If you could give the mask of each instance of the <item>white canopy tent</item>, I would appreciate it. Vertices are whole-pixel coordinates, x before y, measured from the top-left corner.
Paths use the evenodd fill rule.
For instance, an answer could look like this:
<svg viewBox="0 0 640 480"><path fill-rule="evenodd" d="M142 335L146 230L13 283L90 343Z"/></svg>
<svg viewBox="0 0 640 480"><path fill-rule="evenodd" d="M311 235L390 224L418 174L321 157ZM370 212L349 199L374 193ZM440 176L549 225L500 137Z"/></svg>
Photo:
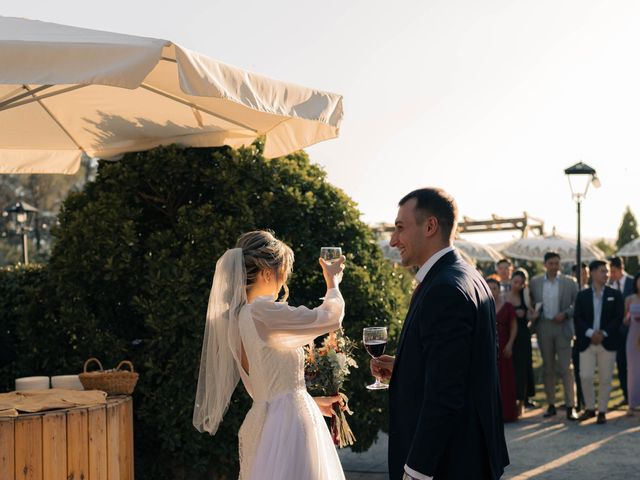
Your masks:
<svg viewBox="0 0 640 480"><path fill-rule="evenodd" d="M479 262L495 262L503 258L503 256L491 246L465 240L461 239L456 239L454 242L454 246L466 253L471 258Z"/></svg>
<svg viewBox="0 0 640 480"><path fill-rule="evenodd" d="M577 246L575 240L555 235L540 237L531 237L520 239L512 243L502 250L503 255L514 258L531 261L542 261L545 253L549 251L557 252L560 256L563 263L576 263L576 258ZM603 259L605 256L601 249L585 241L581 241L581 257L583 261L590 261L598 259Z"/></svg>
<svg viewBox="0 0 640 480"><path fill-rule="evenodd" d="M74 173L78 169L83 152L92 157L115 159L127 152L144 150L172 143L196 147L228 145L236 147L249 144L262 135L266 138L264 153L266 157L276 157L337 136L343 112L342 96L274 80L227 65L165 40L98 31L25 19L0 17L0 173Z"/></svg>
<svg viewBox="0 0 640 480"><path fill-rule="evenodd" d="M620 250L616 254L620 256L627 257L640 256L640 238L636 238L636 239L622 246Z"/></svg>

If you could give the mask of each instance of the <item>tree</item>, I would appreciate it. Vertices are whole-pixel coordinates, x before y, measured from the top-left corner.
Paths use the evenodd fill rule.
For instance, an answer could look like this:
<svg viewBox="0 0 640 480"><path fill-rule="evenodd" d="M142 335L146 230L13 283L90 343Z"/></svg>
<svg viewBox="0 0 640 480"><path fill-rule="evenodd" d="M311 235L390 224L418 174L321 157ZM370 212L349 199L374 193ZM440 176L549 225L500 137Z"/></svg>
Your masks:
<svg viewBox="0 0 640 480"><path fill-rule="evenodd" d="M618 233L618 237L616 243L617 248L619 249L626 244L639 237L638 228L638 224L629 206L626 207ZM625 263L627 271L634 273L639 271L638 257L627 257Z"/></svg>
<svg viewBox="0 0 640 480"><path fill-rule="evenodd" d="M389 325L393 350L408 299L402 289L403 269L394 270L383 258L371 231L361 220L354 201L325 181L325 173L301 152L270 161L262 157L260 143L249 148L181 149L174 146L126 156L121 162L100 164L96 181L88 184L82 192L71 193L60 211L56 242L49 266L51 295L57 300L56 327L70 340L56 349L53 361L60 368L79 367L88 356L97 356L110 366L125 358L132 359L141 375L135 395L136 478L172 479L197 478L205 472L235 476L237 469L237 431L250 402L239 387L218 434L213 438L195 432L191 420L208 294L215 261L244 231L268 227L293 248L296 260L290 284L290 304L317 305L324 286L317 262L321 245L342 245L350 265L341 288L346 299L345 329L348 336L359 340L363 326ZM372 395L363 387L371 381L366 352L358 352L359 366L349 379L350 405L356 413L348 419L358 439L356 449L367 449L386 424L386 401L384 395Z"/></svg>
<svg viewBox="0 0 640 480"><path fill-rule="evenodd" d="M611 241L607 239L603 238L600 238L594 245L598 248L603 251L603 252L607 257L615 254L616 250L616 248L615 244Z"/></svg>
<svg viewBox="0 0 640 480"><path fill-rule="evenodd" d="M75 175L52 174L26 174L0 175L0 211L19 200L27 202L39 209L33 221L30 235L31 241L30 249L32 261L46 261L50 253L51 245L50 227L55 223L58 211L62 203L70 191L81 191L84 185L94 177L97 166L97 160L83 156L79 170ZM22 237L13 235L6 218L0 217L0 265L10 265L21 259L20 250L22 243Z"/></svg>

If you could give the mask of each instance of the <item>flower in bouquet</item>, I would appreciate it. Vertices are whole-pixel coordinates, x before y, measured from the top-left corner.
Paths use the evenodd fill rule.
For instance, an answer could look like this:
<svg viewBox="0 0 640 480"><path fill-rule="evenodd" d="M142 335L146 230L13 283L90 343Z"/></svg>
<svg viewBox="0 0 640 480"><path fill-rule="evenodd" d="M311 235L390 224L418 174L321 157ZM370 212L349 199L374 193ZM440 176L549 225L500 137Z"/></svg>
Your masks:
<svg viewBox="0 0 640 480"><path fill-rule="evenodd" d="M357 364L351 353L357 345L340 331L330 333L325 337L320 345L310 344L307 348L305 367L305 376L307 388L312 395L329 396L340 395L342 401L334 403L330 428L334 443L341 448L355 443L355 437L348 424L345 413L352 414L348 406L348 398L343 391L345 382L350 372L350 368L357 368Z"/></svg>

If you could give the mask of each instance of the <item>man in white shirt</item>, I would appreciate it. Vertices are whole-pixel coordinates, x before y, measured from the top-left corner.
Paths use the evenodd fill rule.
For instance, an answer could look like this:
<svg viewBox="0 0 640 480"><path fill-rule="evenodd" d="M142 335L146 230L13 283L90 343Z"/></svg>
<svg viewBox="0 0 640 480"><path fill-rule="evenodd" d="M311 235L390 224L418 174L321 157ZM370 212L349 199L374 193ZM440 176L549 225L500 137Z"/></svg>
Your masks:
<svg viewBox="0 0 640 480"><path fill-rule="evenodd" d="M548 406L544 416L548 417L556 415L555 399L556 375L556 369L560 372L563 381L566 410L566 416L568 420L577 420L577 415L575 409L575 384L573 368L571 361L572 353L572 342L574 334L573 317L573 308L578 289L577 282L572 278L560 273L560 255L556 252L546 252L544 258L545 273L534 277L530 283L530 291L532 299L532 304L536 306L537 314L535 321L535 327L543 361L543 373L545 390Z"/></svg>
<svg viewBox="0 0 640 480"><path fill-rule="evenodd" d="M580 352L580 373L585 401L585 411L580 415L579 420L584 421L596 416L595 409L595 400L594 379L596 366L598 370L599 388L597 423L602 424L606 422L606 414L611 388L611 382L616 354L624 312L624 302L621 293L606 285L609 274L609 268L606 261L596 260L590 263L589 268L592 281L592 287L579 292L575 302L574 317L578 348Z"/></svg>

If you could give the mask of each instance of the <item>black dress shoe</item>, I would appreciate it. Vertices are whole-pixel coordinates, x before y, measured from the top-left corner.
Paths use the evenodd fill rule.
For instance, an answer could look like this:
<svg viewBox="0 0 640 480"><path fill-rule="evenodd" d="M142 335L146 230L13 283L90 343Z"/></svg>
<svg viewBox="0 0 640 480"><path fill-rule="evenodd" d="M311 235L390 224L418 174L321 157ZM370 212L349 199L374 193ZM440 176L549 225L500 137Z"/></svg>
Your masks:
<svg viewBox="0 0 640 480"><path fill-rule="evenodd" d="M578 422L582 422L592 418L596 416L596 414L594 410L590 410L586 409L588 410L584 410L578 418Z"/></svg>
<svg viewBox="0 0 640 480"><path fill-rule="evenodd" d="M578 416L576 412L575 407L567 407L566 412L566 416L567 420L573 421L578 420Z"/></svg>
<svg viewBox="0 0 640 480"><path fill-rule="evenodd" d="M605 424L607 420L606 419L606 414L603 412L598 412L597 417L596 424Z"/></svg>
<svg viewBox="0 0 640 480"><path fill-rule="evenodd" d="M524 404L525 408L530 409L534 409L538 408L539 405L534 401L527 399Z"/></svg>
<svg viewBox="0 0 640 480"><path fill-rule="evenodd" d="M547 418L556 415L557 412L556 411L555 405L549 405L546 412L543 415L544 418Z"/></svg>

